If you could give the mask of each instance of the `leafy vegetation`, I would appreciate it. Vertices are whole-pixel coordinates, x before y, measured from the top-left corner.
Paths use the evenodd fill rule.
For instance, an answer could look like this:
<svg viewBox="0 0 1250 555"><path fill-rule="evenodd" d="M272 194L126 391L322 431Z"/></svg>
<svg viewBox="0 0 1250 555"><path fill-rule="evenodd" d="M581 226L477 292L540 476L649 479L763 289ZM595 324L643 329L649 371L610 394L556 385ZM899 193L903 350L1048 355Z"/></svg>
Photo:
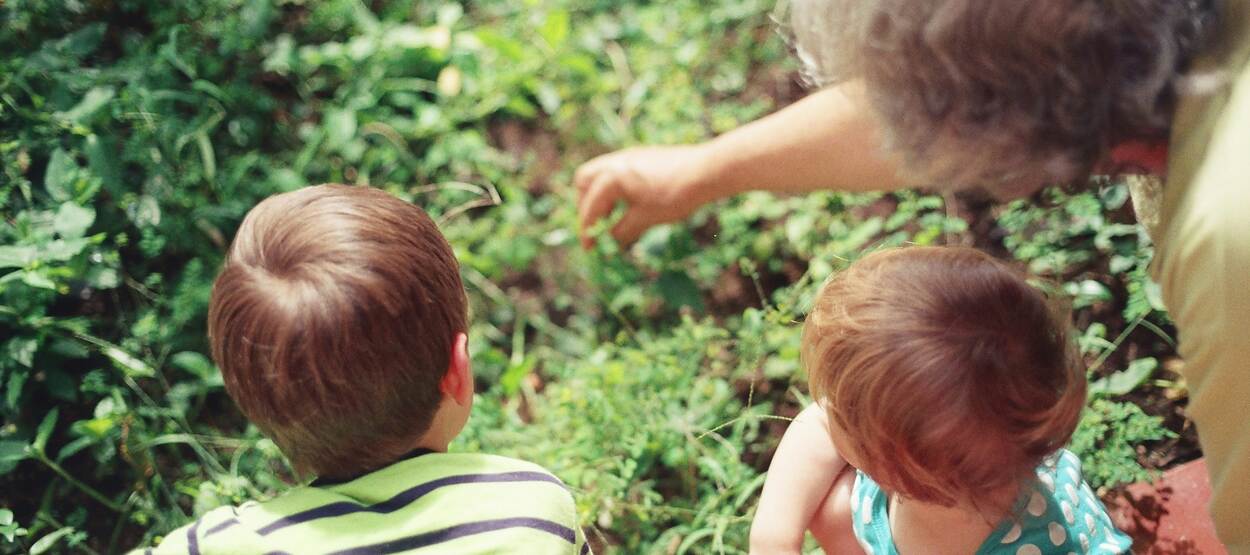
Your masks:
<svg viewBox="0 0 1250 555"><path fill-rule="evenodd" d="M340 182L377 186L426 207L456 247L473 306L472 352L482 394L469 428L455 447L516 455L546 465L572 486L599 552L740 553L768 457L787 421L807 400L797 354L798 326L817 284L865 251L888 245L970 243L1020 260L1040 277L1060 282L1073 297L1097 397L1074 443L1099 486L1139 478L1145 458L1131 445L1171 435L1151 398L1180 388L1160 364L1174 358L1167 321L1145 270L1152 250L1128 211L1123 183L990 208L966 199L907 193L885 195L816 194L794 199L753 193L703 210L687 225L658 228L625 253L606 239L589 253L578 248L570 173L593 154L629 144L694 142L758 117L801 94L766 0L627 2L599 0L489 0L472 2L253 0L54 2L0 1L0 382L0 551L113 553L153 540L213 507L274 493L292 474L275 447L237 414L207 353L204 319L211 281L240 217L260 198L313 183Z"/></svg>

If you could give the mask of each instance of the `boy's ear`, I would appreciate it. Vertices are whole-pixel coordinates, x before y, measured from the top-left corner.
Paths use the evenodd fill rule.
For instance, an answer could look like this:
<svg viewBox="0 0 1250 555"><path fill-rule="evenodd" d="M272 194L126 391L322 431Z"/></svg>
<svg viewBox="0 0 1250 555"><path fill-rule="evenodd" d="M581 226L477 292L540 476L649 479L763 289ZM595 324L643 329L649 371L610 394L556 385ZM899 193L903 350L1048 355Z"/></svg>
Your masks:
<svg viewBox="0 0 1250 555"><path fill-rule="evenodd" d="M463 332L456 335L451 349L448 367L440 383L440 390L448 398L463 406L469 406L472 402L474 391L474 380L468 352L467 335Z"/></svg>

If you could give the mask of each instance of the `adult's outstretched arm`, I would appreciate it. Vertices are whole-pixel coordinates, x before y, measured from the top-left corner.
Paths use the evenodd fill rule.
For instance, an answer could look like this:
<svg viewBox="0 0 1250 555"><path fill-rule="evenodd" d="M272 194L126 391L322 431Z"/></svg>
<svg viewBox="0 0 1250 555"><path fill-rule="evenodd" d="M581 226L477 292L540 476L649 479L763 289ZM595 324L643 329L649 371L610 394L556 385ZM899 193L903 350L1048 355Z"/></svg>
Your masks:
<svg viewBox="0 0 1250 555"><path fill-rule="evenodd" d="M586 233L596 222L610 214L618 202L625 202L628 210L611 232L618 241L629 244L654 225L683 220L703 204L752 190L800 192L828 189L849 191L894 190L915 182L901 175L900 163L884 154L876 117L868 105L865 87L859 81L850 81L815 93L775 113L702 144L694 145L631 148L597 157L579 168L575 177L583 245L588 247L593 241Z"/></svg>

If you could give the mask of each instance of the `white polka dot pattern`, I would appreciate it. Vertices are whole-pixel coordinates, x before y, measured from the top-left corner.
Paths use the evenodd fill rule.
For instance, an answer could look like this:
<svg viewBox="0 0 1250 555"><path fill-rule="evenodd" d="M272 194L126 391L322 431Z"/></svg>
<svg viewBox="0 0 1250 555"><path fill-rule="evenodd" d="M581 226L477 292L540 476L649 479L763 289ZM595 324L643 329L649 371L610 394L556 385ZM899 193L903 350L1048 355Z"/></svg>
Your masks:
<svg viewBox="0 0 1250 555"><path fill-rule="evenodd" d="M1049 535L1052 544L1057 547L1062 546L1067 539L1067 533L1065 528L1057 522L1051 522L1048 527Z"/></svg>
<svg viewBox="0 0 1250 555"><path fill-rule="evenodd" d="M1040 492L1034 491L1028 503L1027 508L1028 513L1036 517L1040 516L1045 512L1047 505L1043 496Z"/></svg>
<svg viewBox="0 0 1250 555"><path fill-rule="evenodd" d="M1016 555L1041 555L1042 553L1041 549L1035 545L1031 544L1027 544L1022 546L1016 551Z"/></svg>
<svg viewBox="0 0 1250 555"><path fill-rule="evenodd" d="M1019 540L1022 534L1022 529L1020 523L1015 523L1001 541L1002 544L1010 544Z"/></svg>
<svg viewBox="0 0 1250 555"><path fill-rule="evenodd" d="M1128 552L1131 540L1115 529L1102 504L1080 478L1079 462L1072 453L1060 450L1052 459L1058 464L1051 468L1045 462L1037 468L1036 481L1022 495L1015 506L1020 512L1009 517L1000 524L992 538L977 552L1001 555L1039 555L1048 554L1117 555ZM854 527L856 534L868 555L887 555L894 552L892 532L885 514L885 505L888 495L865 474L859 472L853 492L852 505L855 509Z"/></svg>
<svg viewBox="0 0 1250 555"><path fill-rule="evenodd" d="M1051 474L1047 472L1039 475L1039 480L1051 493L1055 492L1055 487L1054 478Z"/></svg>

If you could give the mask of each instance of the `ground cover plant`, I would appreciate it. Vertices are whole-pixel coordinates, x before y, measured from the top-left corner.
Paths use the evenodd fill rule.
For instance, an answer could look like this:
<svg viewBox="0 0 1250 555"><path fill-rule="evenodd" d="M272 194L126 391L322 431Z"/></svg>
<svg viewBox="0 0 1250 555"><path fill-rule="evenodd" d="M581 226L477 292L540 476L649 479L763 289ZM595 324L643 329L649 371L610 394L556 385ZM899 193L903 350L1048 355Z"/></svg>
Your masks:
<svg viewBox="0 0 1250 555"><path fill-rule="evenodd" d="M1106 489L1198 456L1177 369L1172 328L1148 277L1151 244L1134 220L1125 184L1111 181L998 206L973 196L816 194L792 198L753 193L704 209L687 224L661 227L627 250L604 238L589 252L577 247L572 169L594 154L627 145L697 141L758 117L804 94L769 0L720 1L488 0L461 4L394 0L114 0L55 2L5 0L0 9L0 551L115 553L151 541L213 507L271 494L292 478L278 451L237 414L207 353L204 320L211 281L240 217L261 197L310 184L337 182L377 186L419 204L437 218L460 258L473 309L472 349L481 395L469 428L455 446L524 457L549 467L574 489L589 534L600 553L740 553L772 450L790 418L809 400L797 352L799 324L820 281L870 249L903 244L971 244L1016 261L1072 297L1094 395L1073 443L1095 484Z"/></svg>

